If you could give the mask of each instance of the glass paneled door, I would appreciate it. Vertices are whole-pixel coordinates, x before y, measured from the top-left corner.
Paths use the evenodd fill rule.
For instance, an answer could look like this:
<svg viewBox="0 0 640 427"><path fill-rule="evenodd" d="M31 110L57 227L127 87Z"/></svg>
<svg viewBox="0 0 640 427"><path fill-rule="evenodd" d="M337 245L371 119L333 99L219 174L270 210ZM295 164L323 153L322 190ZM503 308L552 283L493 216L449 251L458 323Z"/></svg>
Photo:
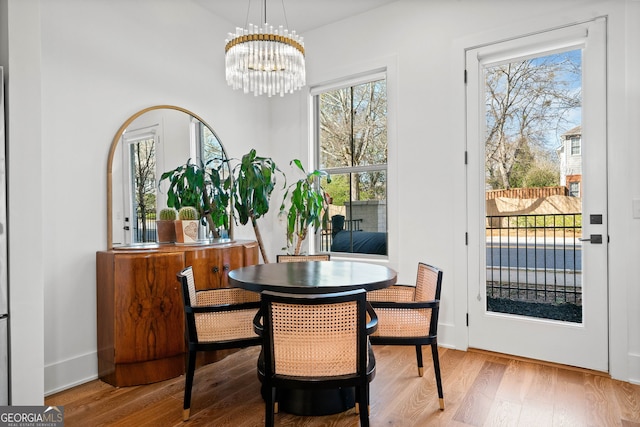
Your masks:
<svg viewBox="0 0 640 427"><path fill-rule="evenodd" d="M602 19L467 50L467 144L468 162L467 181L469 245L468 263L469 346L504 353L604 371L608 371L606 159L606 19Z"/></svg>

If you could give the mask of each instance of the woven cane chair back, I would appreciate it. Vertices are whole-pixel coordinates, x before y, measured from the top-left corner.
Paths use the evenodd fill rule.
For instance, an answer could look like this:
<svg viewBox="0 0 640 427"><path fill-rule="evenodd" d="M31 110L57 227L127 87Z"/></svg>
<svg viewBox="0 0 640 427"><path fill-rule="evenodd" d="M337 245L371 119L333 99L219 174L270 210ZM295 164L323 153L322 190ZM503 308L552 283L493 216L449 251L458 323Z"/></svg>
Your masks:
<svg viewBox="0 0 640 427"><path fill-rule="evenodd" d="M416 282L415 301L432 301L440 298L439 294L437 295L439 280L439 270L431 267L423 263L419 263Z"/></svg>
<svg viewBox="0 0 640 427"><path fill-rule="evenodd" d="M277 255L277 263L296 262L319 261L330 261L330 254L318 254L314 255Z"/></svg>
<svg viewBox="0 0 640 427"><path fill-rule="evenodd" d="M273 346L276 375L287 375L304 377L323 377L353 374L357 372L358 317L358 304L355 300L342 303L313 305L307 305L273 302L271 306L271 319L273 331Z"/></svg>

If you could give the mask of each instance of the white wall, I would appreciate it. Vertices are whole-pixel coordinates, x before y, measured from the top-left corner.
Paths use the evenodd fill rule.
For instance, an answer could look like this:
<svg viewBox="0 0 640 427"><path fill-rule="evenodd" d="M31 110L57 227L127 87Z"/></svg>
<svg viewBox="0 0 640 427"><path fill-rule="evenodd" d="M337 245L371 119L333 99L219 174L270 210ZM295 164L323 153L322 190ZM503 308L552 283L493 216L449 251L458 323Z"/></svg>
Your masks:
<svg viewBox="0 0 640 427"><path fill-rule="evenodd" d="M11 288L9 296L10 358L10 380L14 385L10 392L10 402L17 404L37 404L41 402L44 389L43 375L39 368L44 366L44 346L43 325L45 321L43 284L45 269L43 265L44 255L44 242L42 238L44 218L41 214L43 210L43 172L41 83L39 79L41 71L40 47L41 43L40 12L37 3L25 2L18 3L3 4L8 22L6 39L2 41L6 49L3 65L12 64L5 69L7 82L7 112L8 233L9 281Z"/></svg>
<svg viewBox="0 0 640 427"><path fill-rule="evenodd" d="M177 105L193 111L213 127L231 157L239 157L252 147L266 146L267 100L245 96L228 88L224 80L224 37L236 25L220 20L195 4L179 0L154 1L92 0L20 1L8 0L10 29L8 43L11 89L8 107L13 131L10 135L11 228L27 230L23 244L12 238L10 249L14 404L41 404L44 395L97 377L96 340L96 294L95 252L106 248L106 161L112 138L122 123L139 109L158 104ZM252 238L252 230L236 230L237 238Z"/></svg>
<svg viewBox="0 0 640 427"><path fill-rule="evenodd" d="M467 304L467 278L464 236L466 220L464 150L465 107L463 78L464 49L524 34L566 25L607 15L609 19L609 180L610 256L610 372L614 378L640 382L640 323L638 319L640 300L634 263L640 249L638 229L640 220L631 218L631 197L639 198L640 184L633 160L640 159L637 138L637 122L630 113L638 111L638 84L633 78L640 64L638 30L634 28L639 18L639 2L634 0L600 1L491 1L402 0L359 16L304 33L307 55L308 87L385 63L398 75L388 79L389 90L397 105L388 109L396 114L390 136L390 150L389 196L398 198L390 203L389 233L398 243L396 249L391 248L389 265L399 271L399 282L413 282L417 261L426 260L443 268L445 276L440 323L440 344L465 349L468 343L465 316ZM278 108L274 112L270 131L275 132L285 123L290 127L290 118ZM288 98L292 108L301 104L300 99ZM302 134L309 125L304 116L300 124ZM419 191L414 184L419 173L421 182ZM304 153L306 141L300 140L300 151ZM295 130L289 129L289 135L296 136Z"/></svg>
<svg viewBox="0 0 640 427"><path fill-rule="evenodd" d="M69 0L43 1L1 0L9 5L10 126L10 231L28 229L28 242L11 241L10 250L14 392L14 404L40 404L47 394L97 377L96 345L95 252L106 248L106 160L112 137L123 121L142 108L157 104L176 104L197 113L214 128L231 157L239 157L253 146L287 172L292 158L307 159L308 121L307 90L284 98L264 99L233 92L224 82L223 47L226 32L236 24L223 21L190 2L178 0ZM309 86L380 65L389 66L390 118L390 190L389 211L391 266L399 271L399 281L412 282L418 260L427 260L445 269L440 342L451 347L466 349L466 285L464 230L464 113L461 40L482 39L495 29L542 28L605 14L610 14L610 165L610 211L611 371L616 378L640 381L640 292L636 283L637 260L640 256L640 220L631 218L631 198L640 198L640 173L632 161L640 158L638 143L638 102L639 30L633 27L640 19L638 0L596 1L563 0L538 2L487 0L434 1L400 0L385 7L305 34ZM284 245L284 232L275 212L280 201L277 195L272 211L261 224L272 259ZM412 184L418 170L425 184L418 194ZM238 230L236 237L253 237L251 229ZM24 341L36 348L27 352Z"/></svg>

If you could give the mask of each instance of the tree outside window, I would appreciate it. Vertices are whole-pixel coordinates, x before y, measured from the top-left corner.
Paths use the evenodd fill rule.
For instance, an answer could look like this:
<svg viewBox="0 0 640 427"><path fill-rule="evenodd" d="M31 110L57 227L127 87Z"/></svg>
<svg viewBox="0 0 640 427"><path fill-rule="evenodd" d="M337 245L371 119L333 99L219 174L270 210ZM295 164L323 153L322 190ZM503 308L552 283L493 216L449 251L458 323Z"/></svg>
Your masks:
<svg viewBox="0 0 640 427"><path fill-rule="evenodd" d="M148 138L139 140L129 145L131 164L131 169L133 174L134 206L133 211L137 218L135 222L135 233L134 237L136 242L142 242L155 241L155 229L151 230L149 224L155 220L156 208L156 188L155 171L156 167L155 144L155 140L152 136Z"/></svg>
<svg viewBox="0 0 640 427"><path fill-rule="evenodd" d="M318 108L316 116L319 138L317 145L320 169L330 173L332 183L322 182L330 202L331 234L322 240L320 249L327 251L387 255L387 116L387 102L386 79L378 79L355 85L325 91L316 96Z"/></svg>
<svg viewBox="0 0 640 427"><path fill-rule="evenodd" d="M559 166L555 151L557 147L557 135L580 123L581 93L581 80L582 58L580 49L491 66L485 69L486 123L485 160L488 186L492 189L504 189L524 187L559 185ZM574 155L574 145L572 140L571 150ZM540 180L543 175L549 179Z"/></svg>

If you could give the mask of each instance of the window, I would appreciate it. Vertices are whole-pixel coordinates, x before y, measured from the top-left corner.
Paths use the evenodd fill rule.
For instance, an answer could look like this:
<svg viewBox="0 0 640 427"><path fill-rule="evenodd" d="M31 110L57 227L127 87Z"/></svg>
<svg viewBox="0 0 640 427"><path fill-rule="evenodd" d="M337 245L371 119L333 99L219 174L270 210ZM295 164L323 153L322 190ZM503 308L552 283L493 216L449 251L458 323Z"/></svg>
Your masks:
<svg viewBox="0 0 640 427"><path fill-rule="evenodd" d="M127 145L127 150L124 154L129 164L127 181L131 183L128 191L129 199L124 202L129 208L126 218L130 218L128 226L131 234L126 237L127 243L156 242L155 226L157 189L156 184L156 148L158 140L155 128L151 129L135 130L127 132L123 140Z"/></svg>
<svg viewBox="0 0 640 427"><path fill-rule="evenodd" d="M580 155L581 153L581 142L579 137L571 137L570 141L571 145L571 155Z"/></svg>
<svg viewBox="0 0 640 427"><path fill-rule="evenodd" d="M332 182L323 181L322 185L330 202L329 214L330 224L316 247L321 251L353 253L387 256L387 94L385 73L377 73L353 80L347 85L337 85L314 93L314 123L316 131L315 151L317 155L317 168L329 172Z"/></svg>
<svg viewBox="0 0 640 427"><path fill-rule="evenodd" d="M218 161L226 157L221 144L218 140L217 137L208 126L199 121L194 121L194 125L196 130L196 140L200 160L204 163ZM220 162L216 162L216 164Z"/></svg>
<svg viewBox="0 0 640 427"><path fill-rule="evenodd" d="M569 185L569 196L576 197L580 197L580 182L570 182Z"/></svg>

